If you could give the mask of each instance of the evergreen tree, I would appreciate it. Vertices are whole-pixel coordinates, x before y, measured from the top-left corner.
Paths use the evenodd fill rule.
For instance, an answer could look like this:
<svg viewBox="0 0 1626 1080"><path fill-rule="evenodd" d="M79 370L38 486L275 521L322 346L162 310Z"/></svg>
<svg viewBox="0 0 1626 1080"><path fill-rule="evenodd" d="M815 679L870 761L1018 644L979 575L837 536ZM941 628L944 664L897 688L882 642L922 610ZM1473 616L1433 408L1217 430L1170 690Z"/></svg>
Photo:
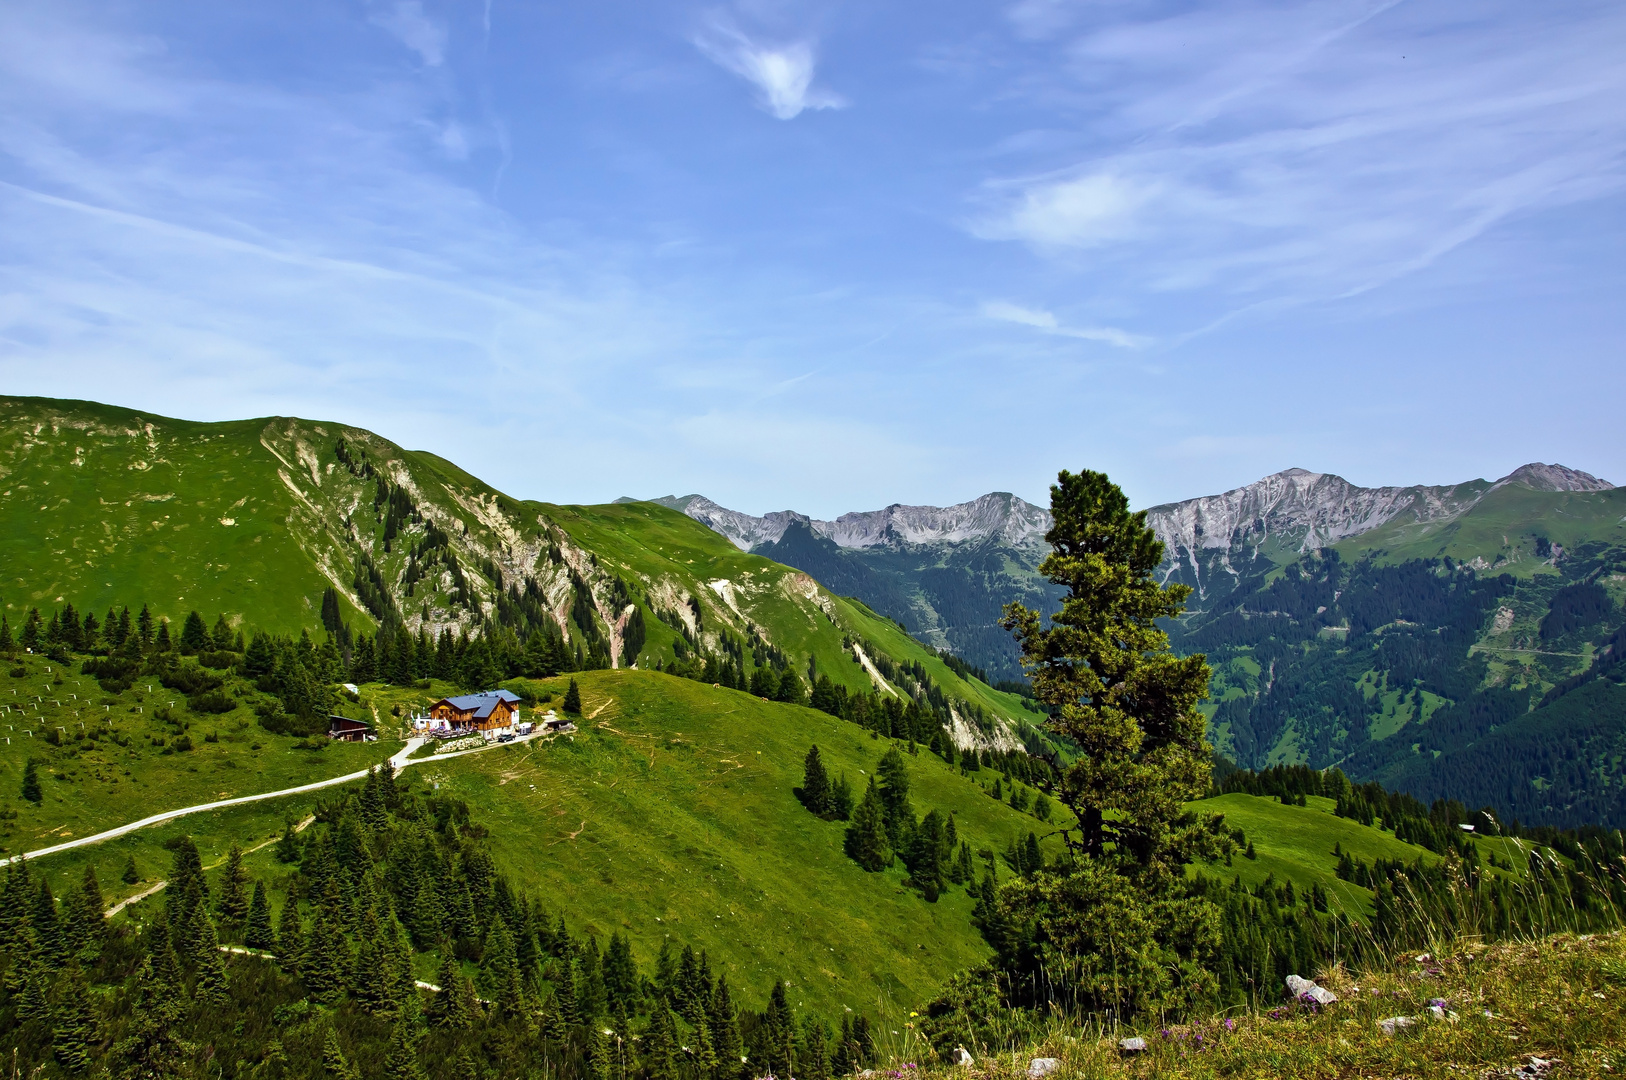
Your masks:
<svg viewBox="0 0 1626 1080"><path fill-rule="evenodd" d="M766 1063L769 1072L776 1077L791 1077L795 1075L795 1050L796 1028L795 1018L786 998L783 981L775 981L767 1006L763 1014L760 1034L767 1053Z"/></svg>
<svg viewBox="0 0 1626 1080"><path fill-rule="evenodd" d="M500 1013L506 1016L518 1015L524 1008L524 994L519 975L514 938L505 920L499 914L488 933L480 965L480 988Z"/></svg>
<svg viewBox="0 0 1626 1080"><path fill-rule="evenodd" d="M124 884L131 885L139 883L142 879L134 857L133 852L128 858L121 875L121 880Z"/></svg>
<svg viewBox="0 0 1626 1080"><path fill-rule="evenodd" d="M48 967L54 970L62 959L64 951L60 921L57 915L55 900L47 880L42 876L38 884L30 914L30 923L35 935L40 955Z"/></svg>
<svg viewBox="0 0 1626 1080"><path fill-rule="evenodd" d="M880 795L884 811L888 842L893 851L901 852L907 850L907 844L916 824L910 802L910 784L907 767L895 745L882 758L876 771L880 779Z"/></svg>
<svg viewBox="0 0 1626 1080"><path fill-rule="evenodd" d="M69 1073L83 1073L90 1067L92 1051L100 1041L95 1000L91 995L88 981L78 960L70 960L57 987L56 1003L52 1016L52 1050L59 1064Z"/></svg>
<svg viewBox="0 0 1626 1080"><path fill-rule="evenodd" d="M831 797L830 783L820 755L818 747L814 745L809 750L804 760L804 782L798 793L801 801L808 810L819 817L829 817Z"/></svg>
<svg viewBox="0 0 1626 1080"><path fill-rule="evenodd" d="M437 981L440 991L431 999L427 1012L432 1025L457 1030L472 1026L473 1017L466 1013L460 992L463 976L455 955L452 943L449 938L442 940L438 950L440 954Z"/></svg>
<svg viewBox="0 0 1626 1080"><path fill-rule="evenodd" d="M1006 607L1003 623L1015 635L1037 700L1050 707L1049 727L1079 747L1080 757L1064 772L1059 792L1079 823L1066 837L1074 859L1068 872L1009 882L999 900L1014 932L1000 945L1002 962L1017 978L1010 983L1035 1004L1061 999L1070 1007L1111 1008L1118 1014L1182 1006L1210 990L1219 919L1212 902L1188 894L1183 867L1190 859L1222 855L1224 843L1217 816L1202 821L1186 814L1185 804L1207 792L1212 752L1204 737L1205 717L1195 706L1208 692L1209 669L1202 655L1175 658L1157 621L1180 616L1189 586L1159 584L1153 573L1163 557L1163 546L1104 473L1062 473L1051 490L1053 526L1045 537L1054 549L1039 571L1067 591L1049 622L1017 602Z"/></svg>
<svg viewBox="0 0 1626 1080"><path fill-rule="evenodd" d="M30 758L26 763L21 789L21 795L25 800L38 804L42 802L43 795L38 776L36 762Z"/></svg>
<svg viewBox="0 0 1626 1080"><path fill-rule="evenodd" d="M248 888L249 876L243 865L243 851L235 841L228 854L226 867L222 878L220 895L216 906L224 925L234 928L240 926L247 917L250 900Z"/></svg>
<svg viewBox="0 0 1626 1080"><path fill-rule="evenodd" d="M573 677L569 682L562 703L562 707L565 712L579 715L582 710L582 703L579 688L576 681Z"/></svg>
<svg viewBox="0 0 1626 1080"><path fill-rule="evenodd" d="M414 1041L404 1020L398 1020L392 1031L390 1049L385 1059L383 1076L388 1080L426 1080Z"/></svg>
<svg viewBox="0 0 1626 1080"><path fill-rule="evenodd" d="M323 1059L323 1068L327 1075L335 1080L360 1080L359 1070L348 1061L343 1052L336 1029L329 1025L324 1038Z"/></svg>
<svg viewBox="0 0 1626 1080"><path fill-rule="evenodd" d="M801 1050L798 1056L799 1074L800 1080L830 1080L830 1069L828 1048L829 1032L824 1022L817 1018L810 1018L805 1022Z"/></svg>
<svg viewBox="0 0 1626 1080"><path fill-rule="evenodd" d="M644 1036L645 1066L649 1080L678 1080L678 1046L675 1017L671 1009L663 1002L657 1002L652 1011L649 1027Z"/></svg>
<svg viewBox="0 0 1626 1080"><path fill-rule="evenodd" d="M588 1057L589 1073L591 1080L612 1080L614 1073L614 1063L610 1047L609 1036L605 1030L594 1027L590 1033Z"/></svg>
<svg viewBox="0 0 1626 1080"><path fill-rule="evenodd" d="M19 643L26 650L33 652L38 650L42 643L43 634L41 617L37 608L31 608L26 616L24 625L20 634Z"/></svg>
<svg viewBox="0 0 1626 1080"><path fill-rule="evenodd" d="M277 861L286 864L290 864L299 861L299 844L292 820L286 822L284 832L273 848L273 855Z"/></svg>
<svg viewBox="0 0 1626 1080"><path fill-rule="evenodd" d="M641 996L637 969L632 955L629 939L618 931L613 933L603 963L603 975L609 1012L620 1024L638 1011Z"/></svg>
<svg viewBox="0 0 1626 1080"><path fill-rule="evenodd" d="M303 955L305 946L302 923L297 899L291 894L285 900L278 921L276 944L277 960L283 971L291 976L298 975L300 968L300 960Z"/></svg>
<svg viewBox="0 0 1626 1080"><path fill-rule="evenodd" d="M235 636L224 614L220 614L211 632L211 646L218 651L230 651L235 642Z"/></svg>
<svg viewBox="0 0 1626 1080"><path fill-rule="evenodd" d="M161 920L146 933L148 952L138 972L125 1035L110 1051L111 1073L120 1080L142 1080L182 1075L183 1058L190 1048L174 1032L183 1014L180 973L170 943L166 924Z"/></svg>
<svg viewBox="0 0 1626 1080"><path fill-rule="evenodd" d="M13 652L16 646L8 619L0 613L0 652L9 655Z"/></svg>
<svg viewBox="0 0 1626 1080"><path fill-rule="evenodd" d="M209 637L201 615L195 610L189 613L184 622L179 641L181 652L193 656L209 646Z"/></svg>
<svg viewBox="0 0 1626 1080"><path fill-rule="evenodd" d="M845 835L844 847L846 854L868 872L878 872L890 864L891 858L888 849L884 818L884 810L875 780L871 777L864 796L855 810Z"/></svg>
<svg viewBox="0 0 1626 1080"><path fill-rule="evenodd" d="M246 919L244 942L247 947L268 951L276 948L276 940L273 931L268 894L263 882L256 881Z"/></svg>
<svg viewBox="0 0 1626 1080"><path fill-rule="evenodd" d="M717 1080L731 1080L743 1074L743 1043L736 1009L732 1001L726 977L720 975L710 1005L707 1018L713 1046L718 1062Z"/></svg>
<svg viewBox="0 0 1626 1080"><path fill-rule="evenodd" d="M212 1009L227 1005L230 1001L229 982L214 922L205 915L203 924L202 945L197 954L197 975L194 987L195 1000L199 1005Z"/></svg>

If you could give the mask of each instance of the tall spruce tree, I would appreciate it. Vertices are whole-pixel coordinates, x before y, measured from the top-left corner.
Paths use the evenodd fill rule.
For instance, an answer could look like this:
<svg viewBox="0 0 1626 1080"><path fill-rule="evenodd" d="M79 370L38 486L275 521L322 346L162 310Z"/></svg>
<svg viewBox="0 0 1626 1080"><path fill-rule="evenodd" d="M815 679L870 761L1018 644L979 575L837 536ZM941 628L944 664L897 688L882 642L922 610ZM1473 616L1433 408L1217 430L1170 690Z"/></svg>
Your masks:
<svg viewBox="0 0 1626 1080"><path fill-rule="evenodd" d="M737 1011L732 1001L726 977L720 974L708 1011L708 1019L714 1051L718 1059L717 1080L732 1080L744 1074L743 1043Z"/></svg>
<svg viewBox="0 0 1626 1080"><path fill-rule="evenodd" d="M221 880L221 889L217 904L217 910L223 923L230 928L240 927L247 916L250 903L250 895L248 890L249 876L243 864L243 851L235 841L228 854L226 867Z"/></svg>
<svg viewBox="0 0 1626 1080"><path fill-rule="evenodd" d="M272 924L268 894L263 882L256 881L248 910L244 934L244 943L249 948L265 950L272 950L277 946Z"/></svg>
<svg viewBox="0 0 1626 1080"><path fill-rule="evenodd" d="M25 800L38 804L43 801L43 794L39 780L36 762L30 758L26 763L20 793Z"/></svg>
<svg viewBox="0 0 1626 1080"><path fill-rule="evenodd" d="M580 714L582 710L582 703L579 688L576 680L572 677L569 681L562 703L563 710L568 713Z"/></svg>
<svg viewBox="0 0 1626 1080"><path fill-rule="evenodd" d="M830 803L831 793L828 775L824 767L818 746L812 745L804 760L804 780L798 796L808 810L821 818L830 816Z"/></svg>
<svg viewBox="0 0 1626 1080"><path fill-rule="evenodd" d="M96 1000L90 993L89 983L78 960L74 959L68 963L58 984L52 1018L52 1050L59 1064L69 1073L82 1073L88 1069L92 1060L92 1053L99 1041Z"/></svg>
<svg viewBox="0 0 1626 1080"><path fill-rule="evenodd" d="M1049 621L1017 602L1007 606L1002 623L1015 635L1036 698L1050 708L1049 727L1079 747L1079 758L1061 775L1060 797L1076 815L1078 827L1065 835L1074 857L1067 871L1037 874L1007 883L998 900L1010 930L997 943L1014 995L1028 1004L1134 1012L1181 1006L1210 990L1219 912L1208 900L1187 896L1182 867L1195 858L1214 856L1224 843L1217 817L1198 821L1183 805L1207 791L1211 756L1197 702L1207 695L1210 671L1203 655L1176 658L1156 620L1180 616L1189 586L1159 584L1154 575L1164 548L1118 487L1100 472L1062 472L1051 489L1053 526L1045 536L1053 551L1039 571L1067 591Z"/></svg>
<svg viewBox="0 0 1626 1080"><path fill-rule="evenodd" d="M890 864L891 858L887 845L883 804L873 775L864 794L854 812L845 834L844 848L847 855L868 872L878 872Z"/></svg>
<svg viewBox="0 0 1626 1080"><path fill-rule="evenodd" d="M776 981L763 1015L759 1034L767 1055L766 1065L773 1076L790 1078L795 1075L796 1062L795 1047L797 1031L794 1014L786 999L784 981Z"/></svg>

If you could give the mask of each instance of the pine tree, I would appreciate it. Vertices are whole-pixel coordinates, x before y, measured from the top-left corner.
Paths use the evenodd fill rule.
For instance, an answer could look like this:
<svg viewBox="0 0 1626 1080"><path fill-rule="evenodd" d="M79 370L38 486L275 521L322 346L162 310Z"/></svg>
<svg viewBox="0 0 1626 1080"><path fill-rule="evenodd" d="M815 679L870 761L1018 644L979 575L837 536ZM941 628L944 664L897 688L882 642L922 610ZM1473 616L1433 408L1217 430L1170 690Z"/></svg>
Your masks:
<svg viewBox="0 0 1626 1080"><path fill-rule="evenodd" d="M868 872L878 872L890 864L891 859L887 846L883 807L875 780L871 777L864 796L855 810L845 835L844 847L846 854Z"/></svg>
<svg viewBox="0 0 1626 1080"><path fill-rule="evenodd" d="M1000 900L1013 924L1032 927L999 958L1020 985L1039 986L1071 1004L1126 1013L1181 1006L1208 991L1220 917L1209 900L1187 895L1183 867L1189 859L1219 857L1225 844L1217 819L1187 816L1184 805L1208 790L1212 751L1204 737L1205 719L1195 704L1207 695L1210 671L1202 655L1176 659L1157 620L1179 617L1190 587L1159 584L1153 573L1163 558L1163 546L1104 473L1063 473L1051 490L1053 526L1045 537L1054 549L1039 571L1067 591L1049 622L1019 603L1006 606L1003 623L1016 637L1036 698L1050 708L1049 727L1081 750L1063 778L1060 793L1079 823L1066 837L1074 858L1068 871L1008 883Z"/></svg>
<svg viewBox="0 0 1626 1080"><path fill-rule="evenodd" d="M300 970L300 961L305 949L303 930L297 899L291 893L285 900L278 921L276 947L278 964L287 975L296 976Z"/></svg>
<svg viewBox="0 0 1626 1080"><path fill-rule="evenodd" d="M882 758L877 768L880 784L879 792L884 810L884 817L889 845L894 852L904 852L916 825L910 800L910 782L907 767L902 756L894 745Z"/></svg>
<svg viewBox="0 0 1626 1080"><path fill-rule="evenodd" d="M9 621L4 615L0 613L0 652L9 655L13 653L16 647Z"/></svg>
<svg viewBox="0 0 1626 1080"><path fill-rule="evenodd" d="M336 1029L329 1025L324 1038L323 1059L323 1068L327 1075L335 1080L360 1080L359 1070L348 1061L343 1052Z"/></svg>
<svg viewBox="0 0 1626 1080"><path fill-rule="evenodd" d="M805 1022L802 1049L798 1056L799 1074L800 1080L830 1080L830 1070L828 1054L829 1031L821 1019L811 1018Z"/></svg>
<svg viewBox="0 0 1626 1080"><path fill-rule="evenodd" d="M26 800L39 805L42 801L43 795L38 776L36 762L30 758L26 763L21 789L21 796Z"/></svg>
<svg viewBox="0 0 1626 1080"><path fill-rule="evenodd" d="M249 948L264 950L275 950L276 940L273 931L268 894L263 882L256 881L246 920L244 943Z"/></svg>
<svg viewBox="0 0 1626 1080"><path fill-rule="evenodd" d="M708 1021L712 1042L718 1062L718 1080L730 1080L743 1074L743 1043L736 1009L732 1001L726 977L720 975L708 1010Z"/></svg>
<svg viewBox="0 0 1626 1080"><path fill-rule="evenodd" d="M179 641L182 652L190 656L208 648L209 640L206 628L201 615L195 610L189 613L184 622Z"/></svg>
<svg viewBox="0 0 1626 1080"><path fill-rule="evenodd" d="M219 1008L230 1003L229 981L214 922L204 915L204 927L202 937L202 946L197 953L197 975L194 989L195 1001L207 1009Z"/></svg>
<svg viewBox="0 0 1626 1080"><path fill-rule="evenodd" d="M576 680L572 677L569 681L562 703L562 707L565 712L579 715L582 710L582 703L579 688Z"/></svg>
<svg viewBox="0 0 1626 1080"><path fill-rule="evenodd" d="M792 1077L795 1073L795 1047L796 1029L795 1018L787 1000L783 981L776 981L770 994L769 1001L762 1018L762 1038L768 1054L767 1066L770 1073L777 1077Z"/></svg>
<svg viewBox="0 0 1626 1080"><path fill-rule="evenodd" d="M75 958L69 962L57 987L56 1004L52 1017L52 1049L57 1060L66 1071L73 1073L85 1072L90 1066L92 1052L99 1041L96 1005L81 965Z"/></svg>
<svg viewBox="0 0 1626 1080"><path fill-rule="evenodd" d="M657 1003L653 1010L649 1027L644 1037L645 1065L649 1080L678 1080L678 1047L676 1029L676 1019L671 1009L665 1003Z"/></svg>
<svg viewBox="0 0 1626 1080"><path fill-rule="evenodd" d="M427 1012L432 1026L452 1029L461 1029L471 1025L473 1019L464 1013L462 997L459 992L463 977L450 938L442 939L439 949L440 956L437 977L437 983L441 990L430 1000Z"/></svg>
<svg viewBox="0 0 1626 1080"><path fill-rule="evenodd" d="M605 1030L595 1027L590 1032L588 1058L590 1080L612 1080L614 1063L610 1049L609 1036Z"/></svg>
<svg viewBox="0 0 1626 1080"><path fill-rule="evenodd" d="M799 793L800 800L808 810L819 817L830 817L830 783L820 755L818 747L814 744L809 750L804 760L804 781Z"/></svg>
<svg viewBox="0 0 1626 1080"><path fill-rule="evenodd" d="M181 1075L184 1056L190 1048L176 1036L175 1031L183 1013L180 973L170 942L166 923L161 919L146 933L148 952L137 974L135 991L125 1036L110 1051L110 1062L113 1075L120 1078L172 1077Z"/></svg>
<svg viewBox="0 0 1626 1080"><path fill-rule="evenodd" d="M47 881L43 876L39 881L30 914L30 923L35 935L41 957L48 967L54 970L62 959L66 950L62 928L56 909L56 903Z"/></svg>
<svg viewBox="0 0 1626 1080"><path fill-rule="evenodd" d="M120 879L124 884L131 885L139 883L142 879L133 854L131 854L127 860Z"/></svg>
<svg viewBox="0 0 1626 1080"><path fill-rule="evenodd" d="M404 1021L397 1021L392 1033L390 1049L384 1063L384 1077L388 1080L425 1080L416 1046Z"/></svg>
<svg viewBox="0 0 1626 1080"><path fill-rule="evenodd" d="M228 854L226 867L222 879L220 896L217 902L217 909L225 926L234 928L240 926L247 916L250 902L248 888L249 876L243 864L243 851L235 841Z"/></svg>

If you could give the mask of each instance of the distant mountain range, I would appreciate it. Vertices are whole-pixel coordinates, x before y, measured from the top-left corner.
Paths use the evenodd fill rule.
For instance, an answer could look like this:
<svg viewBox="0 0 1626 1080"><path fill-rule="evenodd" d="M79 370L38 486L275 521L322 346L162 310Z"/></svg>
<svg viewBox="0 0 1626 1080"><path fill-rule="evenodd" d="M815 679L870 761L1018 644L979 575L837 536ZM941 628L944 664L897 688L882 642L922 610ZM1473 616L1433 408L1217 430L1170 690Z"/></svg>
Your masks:
<svg viewBox="0 0 1626 1080"><path fill-rule="evenodd" d="M1528 823L1626 825L1626 488L1564 465L1528 464L1501 478L1441 486L1362 488L1334 475L1292 468L1226 493L1150 507L1147 520L1167 547L1161 575L1194 586L1186 617L1168 628L1177 651L1206 653L1214 673L1207 710L1214 745L1242 765L1338 765L1360 780L1376 779L1426 798L1453 796L1473 806L1493 806ZM753 518L697 496L659 500L727 537L735 546L804 570L836 593L854 596L931 645L949 648L997 681L1020 677L1015 650L997 618L1008 600L1053 611L1058 590L1039 576L1049 513L1008 493L995 493L947 508L896 505L825 522L789 511Z"/></svg>
<svg viewBox="0 0 1626 1080"><path fill-rule="evenodd" d="M699 494L650 500L680 511L730 540L735 546L805 570L834 590L855 596L934 646L951 649L996 679L1019 677L1013 646L997 622L1002 606L1013 599L1038 604L1056 591L1036 571L1049 548L1043 538L1051 523L1048 510L1003 491L947 507L898 505L821 520L790 510L755 516L726 508ZM1244 578L1313 551L1382 532L1413 547L1419 535L1439 535L1503 489L1551 493L1592 493L1616 490L1611 483L1565 465L1530 463L1493 482L1481 479L1454 485L1362 488L1336 475L1292 468L1224 493L1150 507L1147 521L1165 544L1164 577L1194 586L1193 608L1206 609L1223 601ZM1465 556L1494 566L1498 552L1475 551Z"/></svg>

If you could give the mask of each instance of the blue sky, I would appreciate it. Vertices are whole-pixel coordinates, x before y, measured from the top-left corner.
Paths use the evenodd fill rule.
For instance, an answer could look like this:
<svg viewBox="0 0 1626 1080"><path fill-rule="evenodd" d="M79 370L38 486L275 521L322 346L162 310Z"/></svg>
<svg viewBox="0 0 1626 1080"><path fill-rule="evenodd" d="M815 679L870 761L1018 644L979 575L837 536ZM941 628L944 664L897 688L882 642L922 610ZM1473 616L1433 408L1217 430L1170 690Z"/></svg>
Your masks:
<svg viewBox="0 0 1626 1080"><path fill-rule="evenodd" d="M1626 197L1626 7L1616 3L1065 3L516 4L507 0L238 3L17 1L0 7L0 368L5 392L93 398L196 419L288 414L351 422L446 456L517 496L576 502L697 491L748 512L791 507L824 516L898 501L943 504L1002 489L1040 501L1057 468L1105 468L1139 505L1219 491L1291 465L1339 473L1361 484L1443 482L1499 475L1528 460L1559 461L1626 484Z"/></svg>

